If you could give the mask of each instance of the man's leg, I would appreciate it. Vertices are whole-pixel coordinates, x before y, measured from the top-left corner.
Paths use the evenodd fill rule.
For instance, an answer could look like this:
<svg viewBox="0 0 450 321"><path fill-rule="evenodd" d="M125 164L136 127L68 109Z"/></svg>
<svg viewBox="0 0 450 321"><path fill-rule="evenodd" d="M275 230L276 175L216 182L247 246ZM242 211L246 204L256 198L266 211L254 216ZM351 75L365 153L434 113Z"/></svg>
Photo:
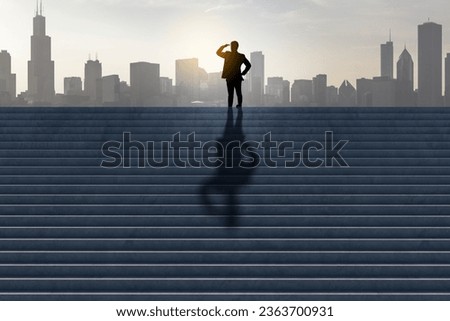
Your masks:
<svg viewBox="0 0 450 321"><path fill-rule="evenodd" d="M242 81L240 80L236 80L235 82L235 86L236 92L238 99L238 106L241 107L242 107L243 102L242 87Z"/></svg>
<svg viewBox="0 0 450 321"><path fill-rule="evenodd" d="M234 92L234 85L233 81L229 80L227 80L228 99L228 107L232 107L233 106Z"/></svg>

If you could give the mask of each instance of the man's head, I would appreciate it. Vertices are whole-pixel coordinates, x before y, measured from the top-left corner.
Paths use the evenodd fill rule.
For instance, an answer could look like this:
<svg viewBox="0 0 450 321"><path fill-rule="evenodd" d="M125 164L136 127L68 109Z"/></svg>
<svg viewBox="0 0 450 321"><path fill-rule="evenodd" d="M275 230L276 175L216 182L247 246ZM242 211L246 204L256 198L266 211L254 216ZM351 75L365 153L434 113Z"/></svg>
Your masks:
<svg viewBox="0 0 450 321"><path fill-rule="evenodd" d="M237 52L237 51L239 47L239 43L236 41L232 41L231 44L231 51L233 52Z"/></svg>

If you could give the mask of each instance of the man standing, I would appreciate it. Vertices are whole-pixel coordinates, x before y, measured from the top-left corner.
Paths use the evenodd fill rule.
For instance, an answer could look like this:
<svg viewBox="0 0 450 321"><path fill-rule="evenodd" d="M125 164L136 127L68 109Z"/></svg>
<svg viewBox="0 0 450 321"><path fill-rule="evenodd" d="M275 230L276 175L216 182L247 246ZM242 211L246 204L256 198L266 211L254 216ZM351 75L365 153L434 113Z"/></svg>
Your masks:
<svg viewBox="0 0 450 321"><path fill-rule="evenodd" d="M235 90L238 99L238 103L237 108L241 108L243 100L242 93L242 86L243 76L247 74L251 67L251 64L245 56L237 51L239 46L238 41L232 41L231 44L231 51L223 52L224 49L229 46L228 44L221 46L217 51L217 55L225 59L224 64L222 76L223 79L226 79L228 92L228 107L232 107L233 103L234 95ZM244 71L241 71L242 64L246 65Z"/></svg>

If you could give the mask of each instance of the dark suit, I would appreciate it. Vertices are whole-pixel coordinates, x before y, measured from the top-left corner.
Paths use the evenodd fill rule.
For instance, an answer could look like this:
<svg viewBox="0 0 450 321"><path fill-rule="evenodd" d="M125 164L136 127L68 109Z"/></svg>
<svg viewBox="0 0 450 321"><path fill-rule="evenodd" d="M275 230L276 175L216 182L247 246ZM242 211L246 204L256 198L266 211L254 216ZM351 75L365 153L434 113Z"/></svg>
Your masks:
<svg viewBox="0 0 450 321"><path fill-rule="evenodd" d="M224 64L222 76L223 79L226 79L227 83L228 95L228 106L232 108L234 96L234 90L238 98L238 105L242 106L243 99L242 94L242 87L243 75L247 74L251 67L251 64L245 56L246 55L236 52L222 52L225 46L221 46L217 52L217 55L225 59ZM245 70L241 73L241 67L243 64L246 66Z"/></svg>

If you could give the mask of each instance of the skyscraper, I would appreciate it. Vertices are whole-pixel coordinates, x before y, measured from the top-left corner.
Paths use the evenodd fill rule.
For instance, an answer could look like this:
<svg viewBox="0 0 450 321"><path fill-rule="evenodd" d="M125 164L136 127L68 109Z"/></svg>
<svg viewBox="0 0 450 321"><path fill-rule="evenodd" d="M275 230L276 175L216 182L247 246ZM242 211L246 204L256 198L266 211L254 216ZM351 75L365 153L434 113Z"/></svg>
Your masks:
<svg viewBox="0 0 450 321"><path fill-rule="evenodd" d="M322 107L326 106L327 104L327 75L323 74L320 74L313 78L313 90L314 102L317 106Z"/></svg>
<svg viewBox="0 0 450 321"><path fill-rule="evenodd" d="M290 88L290 83L288 80L284 80L283 83L282 103L283 106L289 106L290 104L291 95Z"/></svg>
<svg viewBox="0 0 450 321"><path fill-rule="evenodd" d="M347 80L344 80L340 87L339 88L339 105L343 107L354 107L356 104L356 91L352 84Z"/></svg>
<svg viewBox="0 0 450 321"><path fill-rule="evenodd" d="M102 69L102 65L97 58L95 61L89 59L85 65L85 72L84 89L85 95L89 97L89 103L95 105L101 104L102 97L101 96L101 89Z"/></svg>
<svg viewBox="0 0 450 321"><path fill-rule="evenodd" d="M171 78L165 77L160 77L160 86L161 94L168 95L172 95L173 93L173 81Z"/></svg>
<svg viewBox="0 0 450 321"><path fill-rule="evenodd" d="M200 84L202 76L201 68L200 70L199 66L199 62L197 58L193 58L189 59L182 59L176 60L176 88L177 94L181 96L183 103L188 103L199 100L200 96Z"/></svg>
<svg viewBox="0 0 450 321"><path fill-rule="evenodd" d="M338 88L334 86L328 86L327 89L327 106L334 107L339 105L339 101Z"/></svg>
<svg viewBox="0 0 450 321"><path fill-rule="evenodd" d="M259 52L252 52L250 58L251 63L252 67L249 73L249 80L251 96L251 103L258 106L262 105L263 101L265 80L265 58L262 52L258 51Z"/></svg>
<svg viewBox="0 0 450 321"><path fill-rule="evenodd" d="M372 94L373 90L372 85L373 85L373 81L372 79L360 78L362 79L357 79L357 106L360 107L371 107L373 106L372 101Z"/></svg>
<svg viewBox="0 0 450 321"><path fill-rule="evenodd" d="M445 105L446 107L450 107L450 53L447 53L447 55L445 61Z"/></svg>
<svg viewBox="0 0 450 321"><path fill-rule="evenodd" d="M109 75L111 76L106 76L102 78L101 82L102 88L102 104L105 106L117 106L120 102L120 79L118 75Z"/></svg>
<svg viewBox="0 0 450 321"><path fill-rule="evenodd" d="M46 35L46 19L42 14L42 2L41 0L40 10L36 9L36 15L33 20L33 34L31 37L31 58L28 64L28 98L31 103L35 105L41 104L42 105L51 104L55 95L54 76L54 61L51 60L51 38Z"/></svg>
<svg viewBox="0 0 450 321"><path fill-rule="evenodd" d="M3 103L3 101L6 103L16 98L16 75L11 73L11 56L7 51L3 50L0 53L0 95L3 99L0 98Z"/></svg>
<svg viewBox="0 0 450 321"><path fill-rule="evenodd" d="M130 79L131 101L132 106L151 106L157 104L157 97L161 94L160 75L160 65L146 62L130 63Z"/></svg>
<svg viewBox="0 0 450 321"><path fill-rule="evenodd" d="M307 80L304 79L300 80L295 80L292 86L291 93L291 101L294 106L309 106L311 103L313 99L313 84L312 80Z"/></svg>
<svg viewBox="0 0 450 321"><path fill-rule="evenodd" d="M384 44L381 44L381 77L387 77L391 79L393 79L394 56L394 50L393 43L391 39L391 33L389 41Z"/></svg>
<svg viewBox="0 0 450 321"><path fill-rule="evenodd" d="M418 106L438 106L442 105L442 25L431 22L428 22L418 26L418 101Z"/></svg>
<svg viewBox="0 0 450 321"><path fill-rule="evenodd" d="M82 94L82 81L80 77L67 77L65 78L64 79L64 94L67 95L77 95L81 96Z"/></svg>
<svg viewBox="0 0 450 321"><path fill-rule="evenodd" d="M397 63L397 101L396 105L402 107L410 107L416 105L415 101L414 88L414 65L412 57L406 48L404 50L401 54Z"/></svg>
<svg viewBox="0 0 450 321"><path fill-rule="evenodd" d="M375 107L396 107L396 82L394 79L387 77L374 77L372 81L372 105Z"/></svg>
<svg viewBox="0 0 450 321"><path fill-rule="evenodd" d="M266 91L266 95L269 96L270 102L271 104L280 105L283 101L283 97L284 81L282 77L269 77L267 81Z"/></svg>

